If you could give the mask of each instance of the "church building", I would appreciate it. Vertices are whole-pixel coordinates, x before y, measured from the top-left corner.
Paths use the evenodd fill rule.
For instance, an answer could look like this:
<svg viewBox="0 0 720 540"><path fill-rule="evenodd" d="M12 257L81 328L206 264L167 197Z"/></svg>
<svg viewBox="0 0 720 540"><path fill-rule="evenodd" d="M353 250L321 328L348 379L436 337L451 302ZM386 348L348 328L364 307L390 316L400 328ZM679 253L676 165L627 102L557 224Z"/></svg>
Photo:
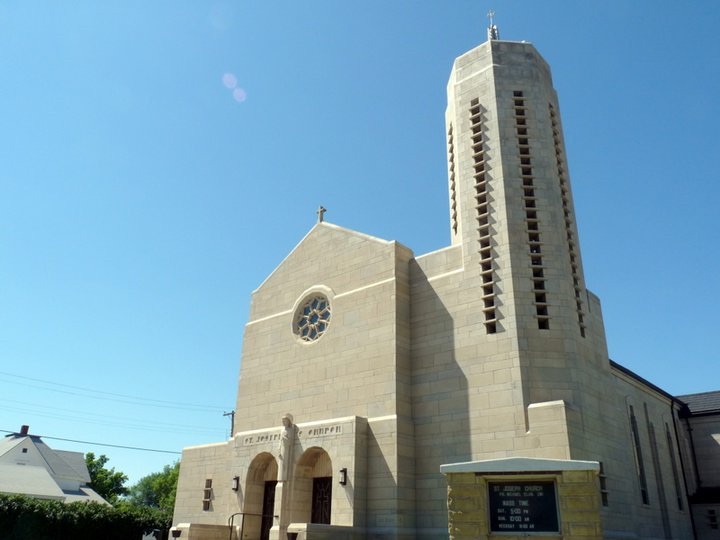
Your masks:
<svg viewBox="0 0 720 540"><path fill-rule="evenodd" d="M503 41L491 25L486 42L455 59L447 88L446 124L450 245L432 253L418 254L396 241L380 239L326 222L320 209L318 222L254 292L244 336L234 429L230 440L183 450L172 537L196 539L373 539L568 538L718 538L716 512L720 513L720 393L676 398L608 358L600 300L586 288L558 100L547 64L531 43Z"/></svg>

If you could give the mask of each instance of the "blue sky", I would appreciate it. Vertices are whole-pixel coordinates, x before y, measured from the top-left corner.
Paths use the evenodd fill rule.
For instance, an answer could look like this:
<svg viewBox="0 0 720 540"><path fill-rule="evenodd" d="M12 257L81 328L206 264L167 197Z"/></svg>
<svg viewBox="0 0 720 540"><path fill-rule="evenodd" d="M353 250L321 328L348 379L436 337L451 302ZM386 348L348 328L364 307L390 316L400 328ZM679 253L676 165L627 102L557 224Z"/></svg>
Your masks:
<svg viewBox="0 0 720 540"><path fill-rule="evenodd" d="M221 441L228 434L229 420L221 414L234 407L243 331L252 292L314 224L316 207L325 205L327 221L408 245L418 255L447 245L449 238L444 130L445 88L453 58L485 40L486 12L492 7L503 39L532 41L551 66L560 99L587 284L602 299L610 357L670 392L680 394L720 389L720 364L714 339L719 321L718 136L720 82L719 3L710 0L684 3L665 1L426 1L199 2L174 0L151 2L0 2L0 68L0 430L16 430L28 423L33 434L179 452L184 446ZM47 439L54 448L103 453L134 482L179 456Z"/></svg>

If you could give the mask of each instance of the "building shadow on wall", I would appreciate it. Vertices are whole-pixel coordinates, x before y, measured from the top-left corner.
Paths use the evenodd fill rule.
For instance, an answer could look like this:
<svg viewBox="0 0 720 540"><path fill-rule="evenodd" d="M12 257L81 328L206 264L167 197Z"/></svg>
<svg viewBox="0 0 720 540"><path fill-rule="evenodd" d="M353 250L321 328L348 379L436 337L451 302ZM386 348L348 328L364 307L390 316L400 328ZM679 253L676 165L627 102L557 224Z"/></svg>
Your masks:
<svg viewBox="0 0 720 540"><path fill-rule="evenodd" d="M446 302L452 302L457 306L457 295L468 294L468 290L448 278L443 278L443 288L436 290L419 264L414 259L411 263L411 305L410 320L411 328L412 398L415 444L416 527L429 533L434 529L447 535L447 482L440 472L441 464L471 461L472 457L470 438L470 432L468 383L466 375L457 361L456 348L455 323L440 295L446 296ZM480 318L477 324L482 327Z"/></svg>
<svg viewBox="0 0 720 540"><path fill-rule="evenodd" d="M374 494L367 499L367 515L368 539L382 538L385 530L390 531L402 525L397 506L398 500L398 483L387 461L388 455L392 455L392 451L387 448L388 438L385 429L374 431L371 422L368 426L367 449L367 483L368 493Z"/></svg>

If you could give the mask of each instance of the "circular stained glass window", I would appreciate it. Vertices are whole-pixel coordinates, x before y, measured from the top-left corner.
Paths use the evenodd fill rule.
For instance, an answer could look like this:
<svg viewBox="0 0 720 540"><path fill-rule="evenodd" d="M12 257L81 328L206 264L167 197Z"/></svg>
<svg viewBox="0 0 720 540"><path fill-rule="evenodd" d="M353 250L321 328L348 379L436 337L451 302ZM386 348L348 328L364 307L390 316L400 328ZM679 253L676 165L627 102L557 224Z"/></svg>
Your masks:
<svg viewBox="0 0 720 540"><path fill-rule="evenodd" d="M323 335L327 328L331 317L331 310L329 301L323 294L315 294L303 302L295 315L294 330L298 337L304 341L310 342L316 340Z"/></svg>

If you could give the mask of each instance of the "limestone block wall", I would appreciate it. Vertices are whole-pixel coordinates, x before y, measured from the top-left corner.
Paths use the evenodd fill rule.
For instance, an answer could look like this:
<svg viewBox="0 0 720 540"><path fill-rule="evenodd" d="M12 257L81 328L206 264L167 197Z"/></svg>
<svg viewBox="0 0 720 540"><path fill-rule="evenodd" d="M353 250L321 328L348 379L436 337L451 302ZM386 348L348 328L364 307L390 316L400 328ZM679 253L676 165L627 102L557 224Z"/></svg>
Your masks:
<svg viewBox="0 0 720 540"><path fill-rule="evenodd" d="M235 495L231 488L232 478L229 467L231 451L229 443L219 443L215 444L186 448L182 454L173 523L197 523L225 525L230 514L239 511ZM206 482L211 481L211 489L208 509L205 511L203 502L206 498Z"/></svg>
<svg viewBox="0 0 720 540"><path fill-rule="evenodd" d="M607 503L602 512L604 529L610 532L631 531L641 538L669 537L674 538L691 538L693 534L677 436L679 431L678 407L669 396L654 388L624 368L613 363L612 376L606 383L605 420L601 425L589 425L595 449L584 449L573 458L602 461Z"/></svg>
<svg viewBox="0 0 720 540"><path fill-rule="evenodd" d="M369 419L368 425L367 472L367 512L366 525L371 534L413 528L415 519L415 483L408 470L407 461L412 459L405 455L402 449L403 426L407 424L394 417Z"/></svg>
<svg viewBox="0 0 720 540"><path fill-rule="evenodd" d="M518 384L519 376L517 342L511 331L486 335L483 328L482 300L478 288L477 276L463 266L459 246L420 257L411 263L412 400L415 438L417 519L418 533L428 537L440 537L446 533L445 482L439 472L440 465L444 463L503 457L526 451L519 438L526 433L526 418L522 403L522 386Z"/></svg>
<svg viewBox="0 0 720 540"><path fill-rule="evenodd" d="M432 537L443 532L446 518L444 480L438 472L441 464L446 463L517 456L568 459L572 457L571 436L582 429L582 420L577 403L560 399L532 403L525 409L526 387L538 389L556 374L563 379L567 377L564 358L561 366L553 365L551 356L535 356L524 380L521 375L521 363L526 356L515 332L505 331L486 336L482 324L482 303L477 294L478 282L472 268L466 268L461 257L455 255L462 247L455 247L419 257L411 263L411 314L413 373L413 416L415 423L417 507L417 522L420 534ZM547 339L546 349L565 345L561 339ZM572 397L578 394L569 382L560 381ZM549 391L540 395L552 397L554 392ZM552 380L547 386L557 388Z"/></svg>
<svg viewBox="0 0 720 540"><path fill-rule="evenodd" d="M532 404L528 407L528 429L526 441L528 446L526 455L536 457L555 459L571 459L567 417L568 413L568 405L563 401L559 400L551 402Z"/></svg>
<svg viewBox="0 0 720 540"><path fill-rule="evenodd" d="M409 414L408 362L407 315L409 311L407 289L407 264L412 252L398 244L384 241L323 223L316 226L254 294L250 318L245 331L241 374L238 392L236 430L243 431L276 424L284 413L291 412L306 422L348 416L376 417L395 414L399 408ZM323 292L330 301L332 313L326 333L314 342L303 342L292 331L295 311L304 297L314 291Z"/></svg>
<svg viewBox="0 0 720 540"><path fill-rule="evenodd" d="M308 489L308 481L314 476L332 476L332 496L331 511L333 524L351 526L364 526L367 494L367 420L356 417L346 417L314 422L299 423L293 449L292 477L287 488L294 494L289 499L290 505L286 510L289 521L295 516L309 520L309 493L305 498L298 493ZM269 428L238 433L232 442L232 456L227 466L228 476L239 476L239 489L236 494L238 511L262 513L262 483L266 480L277 480L280 445L280 427ZM315 457L321 453L327 454L321 470L314 470ZM342 468L347 470L347 483L343 486L339 482ZM259 481L255 478L260 467L262 476ZM275 515L279 514L281 510L276 502ZM269 475L263 474L267 468Z"/></svg>

